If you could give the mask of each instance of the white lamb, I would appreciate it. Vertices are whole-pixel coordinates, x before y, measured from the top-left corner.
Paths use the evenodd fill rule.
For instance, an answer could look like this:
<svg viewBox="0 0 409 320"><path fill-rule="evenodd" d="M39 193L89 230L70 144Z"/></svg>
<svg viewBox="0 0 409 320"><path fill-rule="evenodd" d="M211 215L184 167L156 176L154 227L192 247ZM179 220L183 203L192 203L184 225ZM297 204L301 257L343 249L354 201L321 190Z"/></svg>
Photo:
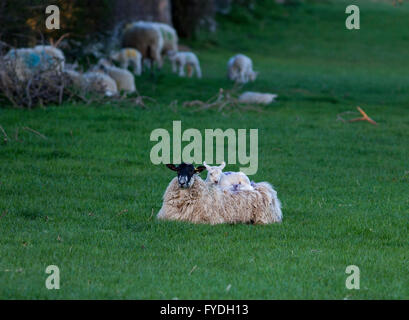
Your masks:
<svg viewBox="0 0 409 320"><path fill-rule="evenodd" d="M238 101L242 103L253 104L251 103L258 104L264 104L266 105L271 103L274 102L278 95L276 94L264 93L252 92L248 91L243 93L239 96Z"/></svg>
<svg viewBox="0 0 409 320"><path fill-rule="evenodd" d="M137 50L133 48L124 48L120 50L111 54L110 57L112 60L117 62L120 64L121 68L126 69L130 66L132 67L135 74L137 75L141 75L142 71L142 54Z"/></svg>
<svg viewBox="0 0 409 320"><path fill-rule="evenodd" d="M244 173L240 172L222 172L225 166L224 160L220 166L210 166L203 162L203 164L208 172L206 180L207 183L212 186L217 186L222 189L229 189L233 191L254 190L248 177Z"/></svg>
<svg viewBox="0 0 409 320"><path fill-rule="evenodd" d="M117 87L119 91L123 90L123 91L131 93L136 91L134 77L131 72L125 69L119 68L112 65L108 60L104 59L100 59L97 66L98 67L93 70L97 71L101 71L105 73L115 80Z"/></svg>
<svg viewBox="0 0 409 320"><path fill-rule="evenodd" d="M246 83L250 81L255 81L256 77L257 79L258 72L253 71L253 67L252 60L248 57L242 54L237 54L229 59L228 64L228 78L233 81L240 83Z"/></svg>
<svg viewBox="0 0 409 320"><path fill-rule="evenodd" d="M185 66L186 66L188 70L188 77L192 76L195 71L198 78L201 78L202 76L199 60L195 54L191 52L177 52L173 51L169 53L169 58L172 63L176 65L178 69L178 73L181 77L185 76L185 70L184 72Z"/></svg>

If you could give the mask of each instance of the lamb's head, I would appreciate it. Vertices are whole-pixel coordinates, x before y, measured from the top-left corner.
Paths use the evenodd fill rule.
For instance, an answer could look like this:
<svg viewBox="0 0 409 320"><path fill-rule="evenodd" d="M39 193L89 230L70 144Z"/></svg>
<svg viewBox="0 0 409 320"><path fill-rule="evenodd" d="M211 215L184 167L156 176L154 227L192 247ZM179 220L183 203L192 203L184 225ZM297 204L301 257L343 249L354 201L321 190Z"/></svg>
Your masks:
<svg viewBox="0 0 409 320"><path fill-rule="evenodd" d="M169 164L165 165L170 169L177 172L178 176L178 182L180 187L183 188L189 188L193 185L196 173L197 174L198 174L204 170L205 170L205 166L199 166L196 168L191 164L182 163L179 165Z"/></svg>
<svg viewBox="0 0 409 320"><path fill-rule="evenodd" d="M222 171L226 165L224 161L223 161L220 166L210 166L206 164L206 162L203 163L204 166L208 172L206 180L206 182L210 183L211 185L215 185L219 184L222 175Z"/></svg>

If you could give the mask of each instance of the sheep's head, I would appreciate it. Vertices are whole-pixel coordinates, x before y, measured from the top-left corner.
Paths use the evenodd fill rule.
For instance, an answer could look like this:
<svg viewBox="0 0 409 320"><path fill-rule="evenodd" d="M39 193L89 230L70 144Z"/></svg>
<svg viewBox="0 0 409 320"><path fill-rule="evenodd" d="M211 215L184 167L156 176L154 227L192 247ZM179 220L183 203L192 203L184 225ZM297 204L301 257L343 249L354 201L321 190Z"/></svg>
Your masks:
<svg viewBox="0 0 409 320"><path fill-rule="evenodd" d="M183 188L188 188L192 186L194 182L194 176L205 170L205 166L199 166L196 168L191 164L182 163L179 165L169 164L165 165L170 169L177 172L178 176L178 182L180 187Z"/></svg>
<svg viewBox="0 0 409 320"><path fill-rule="evenodd" d="M213 185L214 183L215 185L219 184L222 175L222 171L226 165L224 160L220 166L208 166L205 161L204 164L203 162L204 166L208 172L206 181Z"/></svg>

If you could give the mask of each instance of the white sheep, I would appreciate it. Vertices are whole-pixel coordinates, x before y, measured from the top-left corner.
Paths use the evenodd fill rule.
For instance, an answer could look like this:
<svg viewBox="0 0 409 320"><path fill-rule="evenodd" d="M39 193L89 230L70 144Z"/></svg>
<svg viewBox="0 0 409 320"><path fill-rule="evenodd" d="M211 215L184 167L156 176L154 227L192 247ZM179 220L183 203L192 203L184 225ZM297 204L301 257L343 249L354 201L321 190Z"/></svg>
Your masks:
<svg viewBox="0 0 409 320"><path fill-rule="evenodd" d="M129 25L125 28L124 33L122 39L122 48L134 48L138 50L142 55L144 62L145 60L149 61L149 64L156 63L160 69L163 62L161 54L163 49L164 41L162 34L158 27L148 23L144 23L133 23Z"/></svg>
<svg viewBox="0 0 409 320"><path fill-rule="evenodd" d="M170 52L168 57L172 63L176 65L178 69L178 73L181 77L185 76L185 72L184 70L186 66L188 70L188 76L191 77L195 71L197 77L201 79L202 75L199 61L196 55L192 52L177 52L173 51L171 52Z"/></svg>
<svg viewBox="0 0 409 320"><path fill-rule="evenodd" d="M113 96L118 94L117 86L115 80L106 74L98 72L88 71L83 75L85 90L86 92L90 91L91 92L103 93L107 96Z"/></svg>
<svg viewBox="0 0 409 320"><path fill-rule="evenodd" d="M109 75L113 79L115 80L117 87L119 91L123 90L123 91L131 93L136 91L135 85L135 81L134 77L131 72L125 69L119 68L112 65L108 60L104 59L100 59L97 66L92 70L98 72L103 72Z"/></svg>
<svg viewBox="0 0 409 320"><path fill-rule="evenodd" d="M137 50L133 48L124 48L120 50L111 54L110 57L111 60L118 62L123 69L128 69L129 66L132 66L133 70L136 75L141 75L142 71L142 54Z"/></svg>
<svg viewBox="0 0 409 320"><path fill-rule="evenodd" d="M242 103L253 104L264 104L266 105L276 101L274 100L279 96L276 94L252 92L248 91L243 93L239 96L238 101Z"/></svg>
<svg viewBox="0 0 409 320"><path fill-rule="evenodd" d="M233 81L240 83L246 83L250 81L253 81L257 78L258 72L253 71L253 65L252 60L248 57L242 54L237 54L229 59L228 64L228 78Z"/></svg>
<svg viewBox="0 0 409 320"><path fill-rule="evenodd" d="M225 188L230 189L234 191L249 190L254 190L248 177L242 172L222 172L226 164L223 160L220 166L210 166L203 162L203 164L208 172L207 176L206 181L209 185L216 186L223 189Z"/></svg>
<svg viewBox="0 0 409 320"><path fill-rule="evenodd" d="M34 51L38 52L39 53L42 60L42 66L45 68L51 67L55 67L57 71L64 71L65 57L62 51L54 46L50 45L38 45L34 47Z"/></svg>
<svg viewBox="0 0 409 320"><path fill-rule="evenodd" d="M42 63L40 54L31 48L21 48L17 49L11 49L4 57L4 62L6 69L16 74L18 80L22 81L26 81L34 75L34 73L40 70L41 63Z"/></svg>
<svg viewBox="0 0 409 320"><path fill-rule="evenodd" d="M266 224L282 221L281 205L276 192L269 183L263 182L254 184L254 191L248 191L246 190L238 192L210 187L197 175L206 168L203 166L196 168L190 164L181 163L178 167L172 164L166 165L172 170L177 171L178 176L173 179L168 186L163 197L163 203L162 207L157 215L157 219L170 220L185 221L193 223L206 223L210 224L231 223L243 223Z"/></svg>

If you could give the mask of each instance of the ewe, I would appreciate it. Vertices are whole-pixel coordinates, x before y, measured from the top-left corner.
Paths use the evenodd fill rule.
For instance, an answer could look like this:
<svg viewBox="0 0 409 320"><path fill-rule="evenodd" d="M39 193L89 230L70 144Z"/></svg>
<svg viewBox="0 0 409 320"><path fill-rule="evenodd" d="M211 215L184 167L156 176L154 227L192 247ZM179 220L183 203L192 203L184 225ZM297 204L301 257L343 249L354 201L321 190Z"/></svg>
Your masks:
<svg viewBox="0 0 409 320"><path fill-rule="evenodd" d="M55 66L56 70L61 72L64 70L65 58L65 57L62 51L54 46L50 45L38 45L34 47L34 51L40 54L41 59L43 63L42 64L45 68L49 68L50 67Z"/></svg>
<svg viewBox="0 0 409 320"><path fill-rule="evenodd" d="M203 162L203 164L208 172L206 180L206 184L207 183L212 186L217 186L223 189L226 188L230 189L234 191L250 190L254 190L248 177L244 173L240 172L222 172L225 166L224 160L220 166L210 166Z"/></svg>
<svg viewBox="0 0 409 320"><path fill-rule="evenodd" d="M125 48L113 53L110 55L110 59L119 63L121 67L121 68L126 69L131 65L135 74L137 75L141 75L142 71L142 57L141 53L137 50L132 48Z"/></svg>
<svg viewBox="0 0 409 320"><path fill-rule="evenodd" d="M101 72L105 73L115 80L117 87L119 91L123 90L130 93L136 91L134 77L130 71L113 66L108 60L104 59L100 59L94 71Z"/></svg>
<svg viewBox="0 0 409 320"><path fill-rule="evenodd" d="M248 57L242 54L237 54L229 59L228 64L228 78L233 81L237 81L239 83L246 83L250 81L255 81L256 77L257 77L258 73L253 71L253 67L252 60Z"/></svg>
<svg viewBox="0 0 409 320"><path fill-rule="evenodd" d="M149 61L149 65L156 63L160 69L162 66L162 59L161 55L163 48L164 44L164 40L161 32L158 27L152 25L147 23L134 23L129 25L125 28L124 33L122 39L122 48L134 48L138 50L141 54L144 60Z"/></svg>
<svg viewBox="0 0 409 320"><path fill-rule="evenodd" d="M163 204L157 216L157 219L185 221L195 223L207 223L211 224L230 223L246 223L265 224L282 221L281 205L277 197L277 193L268 183L264 182L254 184L254 190L250 191L246 190L238 192L234 192L211 187L202 180L197 174L203 171L206 167L200 166L196 168L191 164L182 163L179 167L169 163L167 167L172 170L177 171L178 176L173 179L168 186L163 197Z"/></svg>
<svg viewBox="0 0 409 320"><path fill-rule="evenodd" d="M41 61L42 63L40 54L33 49L29 48L22 48L18 49L11 49L4 57L5 69L9 71L14 71L19 81L26 81L32 77L39 69L40 71Z"/></svg>
<svg viewBox="0 0 409 320"><path fill-rule="evenodd" d="M172 68L175 72L177 66L178 69L178 74L182 77L186 75L184 70L186 65L188 71L188 76L191 77L195 71L198 78L201 78L202 76L199 60L195 54L191 52L177 52L173 51L168 54L169 59L172 63Z"/></svg>

